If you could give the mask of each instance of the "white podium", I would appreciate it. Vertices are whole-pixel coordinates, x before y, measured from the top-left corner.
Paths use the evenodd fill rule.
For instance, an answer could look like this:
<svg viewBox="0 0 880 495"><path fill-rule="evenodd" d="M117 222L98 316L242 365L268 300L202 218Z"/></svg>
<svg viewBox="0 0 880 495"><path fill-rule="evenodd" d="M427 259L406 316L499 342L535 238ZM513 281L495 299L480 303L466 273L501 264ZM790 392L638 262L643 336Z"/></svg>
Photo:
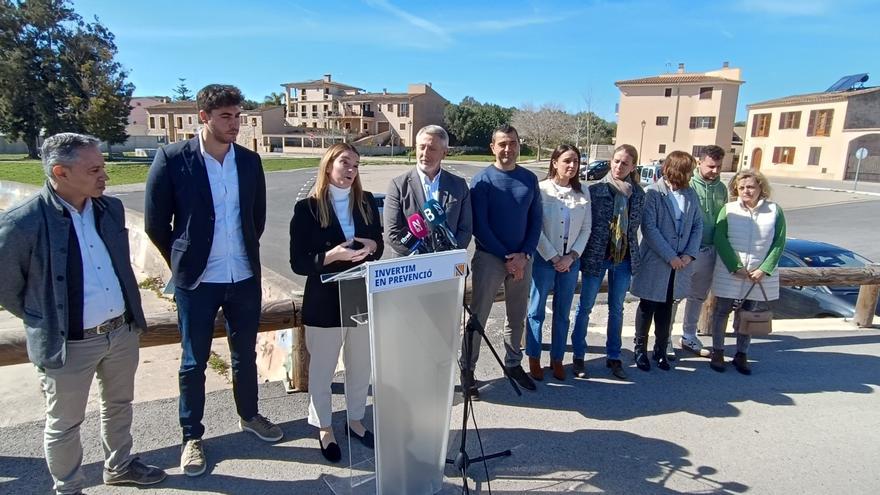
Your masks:
<svg viewBox="0 0 880 495"><path fill-rule="evenodd" d="M460 336L467 257L465 249L365 263L351 270L325 278L325 282L339 282L341 318L345 327L368 326L371 344L375 449L375 479L362 464L353 466L346 482L327 482L335 493L421 494L434 494L442 489Z"/></svg>

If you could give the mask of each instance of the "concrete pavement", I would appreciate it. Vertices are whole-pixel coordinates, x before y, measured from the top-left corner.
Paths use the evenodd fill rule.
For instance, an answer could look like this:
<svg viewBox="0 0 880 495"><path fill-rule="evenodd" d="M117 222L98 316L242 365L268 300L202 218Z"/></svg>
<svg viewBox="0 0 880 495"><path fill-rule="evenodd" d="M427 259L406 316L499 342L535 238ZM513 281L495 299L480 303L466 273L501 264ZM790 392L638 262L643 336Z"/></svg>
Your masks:
<svg viewBox="0 0 880 495"><path fill-rule="evenodd" d="M485 452L513 449L513 457L488 462L492 493L806 493L875 494L880 485L874 464L880 453L880 434L877 411L880 406L880 331L850 330L833 320L822 320L827 331L797 331L798 322L780 323L774 335L753 342L754 375L746 378L731 369L723 375L710 371L706 359L683 357L669 373L654 369L646 374L631 366L631 352L624 355L631 381L610 380L600 352L605 338L599 329L590 329L589 380L556 381L548 375L537 391L515 395L484 351L477 373L483 384L474 410ZM282 425L287 439L272 446L238 431L230 389L209 393L206 415L206 443L211 467L203 478L186 478L177 467L179 442L175 398L138 402L135 407L135 449L145 460L169 470L169 479L148 491L157 495L190 493L243 494L331 494L322 477L346 477L346 464L328 466L320 456L313 428L307 425L307 394L286 395L279 382L261 385L261 411ZM41 420L0 428L0 493L23 494L48 493L51 484L42 457ZM92 495L137 493L138 489L100 485L101 452L97 413L91 412L83 425L85 472L91 486L85 492ZM455 401L449 446L451 454L457 447L462 405ZM488 492L482 465L471 468L473 493ZM344 459L351 453L355 462L367 459L371 453L359 445L342 445ZM460 483L454 470L447 470L447 493L456 493ZM344 409L339 376L334 387L334 410ZM490 324L489 338L499 346L501 328L497 321ZM344 412L334 415L338 438L343 438ZM468 453L476 456L480 449L471 431Z"/></svg>

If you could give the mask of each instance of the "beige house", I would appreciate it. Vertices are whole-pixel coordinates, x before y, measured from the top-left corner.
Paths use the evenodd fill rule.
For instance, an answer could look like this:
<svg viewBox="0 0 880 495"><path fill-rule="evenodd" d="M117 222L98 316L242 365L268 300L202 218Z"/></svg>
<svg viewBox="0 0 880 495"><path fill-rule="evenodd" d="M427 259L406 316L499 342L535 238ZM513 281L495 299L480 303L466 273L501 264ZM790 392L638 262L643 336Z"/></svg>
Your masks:
<svg viewBox="0 0 880 495"><path fill-rule="evenodd" d="M147 96L145 97L132 97L130 103L131 109L126 128L126 133L130 136L148 136L149 134L147 109L156 105L167 103L171 101L170 97L158 96Z"/></svg>
<svg viewBox="0 0 880 495"><path fill-rule="evenodd" d="M618 124L615 144L620 145L626 143L637 146L640 164L663 159L671 151L680 150L699 155L702 148L708 145L717 145L728 151L723 164L727 170L732 166L731 144L739 87L742 83L740 69L730 67L726 61L720 69L706 72L694 73L685 72L684 64L679 64L678 72L615 82L621 93L618 111Z"/></svg>
<svg viewBox="0 0 880 495"><path fill-rule="evenodd" d="M162 144L167 144L190 139L196 136L200 128L197 105L195 101L179 101L152 106L146 109L147 128L149 135L159 137ZM281 147L281 141L272 139L269 135L278 135L286 132L285 112L283 106L277 106L242 111L240 129L236 142L240 145L258 152L268 152Z"/></svg>
<svg viewBox="0 0 880 495"><path fill-rule="evenodd" d="M161 144L168 144L193 138L199 130L198 109L195 101L177 101L150 106L146 110L148 135L158 137Z"/></svg>
<svg viewBox="0 0 880 495"><path fill-rule="evenodd" d="M301 128L311 136L319 134L344 137L360 144L384 145L392 141L403 146L412 146L418 129L429 124L443 125L444 119L444 108L449 102L432 89L431 84L410 84L406 93L390 93L385 90L375 93L368 93L356 87L332 81L331 74L326 74L321 80L284 83L287 106L287 120L290 125Z"/></svg>
<svg viewBox="0 0 880 495"><path fill-rule="evenodd" d="M855 176L857 161L854 156L857 149L864 147L870 152L868 158L862 161L859 176L860 180L880 181L880 87L874 87L790 96L748 105L747 131L745 135L744 154L740 168L753 168L761 170L766 176L842 180L852 180Z"/></svg>

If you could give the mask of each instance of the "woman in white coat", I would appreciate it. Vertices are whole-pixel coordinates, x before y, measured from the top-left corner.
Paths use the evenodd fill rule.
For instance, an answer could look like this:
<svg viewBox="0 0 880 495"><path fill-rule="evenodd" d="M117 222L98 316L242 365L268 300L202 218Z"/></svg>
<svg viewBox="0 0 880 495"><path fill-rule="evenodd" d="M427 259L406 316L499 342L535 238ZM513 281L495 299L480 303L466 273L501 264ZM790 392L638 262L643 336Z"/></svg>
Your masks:
<svg viewBox="0 0 880 495"><path fill-rule="evenodd" d="M527 321L526 352L529 358L530 373L535 380L543 380L543 369L540 363L542 344L542 329L545 316L546 301L551 290L553 291L553 311L551 334L550 362L554 377L559 380L566 379L562 363L570 322L569 315L578 276L579 258L587 243L591 227L591 214L588 197L583 191L578 178L580 163L580 154L577 148L571 145L560 145L552 153L547 177L539 183L542 200L543 214L542 229L532 269L532 278ZM580 370L574 369L576 376L584 371L582 365Z"/></svg>
<svg viewBox="0 0 880 495"><path fill-rule="evenodd" d="M714 238L718 259L715 266L712 289L717 299L712 321L713 348L710 366L714 371L725 372L724 351L725 332L729 314L737 302L745 299L755 301L774 300L779 298L779 285L777 266L785 246L786 224L782 209L770 200L770 187L768 181L759 171L745 170L735 174L729 185L731 200L719 213L716 223ZM746 375L752 374L747 357L751 337L738 332L738 320L734 318L734 329L736 336L736 353L732 363L739 372Z"/></svg>

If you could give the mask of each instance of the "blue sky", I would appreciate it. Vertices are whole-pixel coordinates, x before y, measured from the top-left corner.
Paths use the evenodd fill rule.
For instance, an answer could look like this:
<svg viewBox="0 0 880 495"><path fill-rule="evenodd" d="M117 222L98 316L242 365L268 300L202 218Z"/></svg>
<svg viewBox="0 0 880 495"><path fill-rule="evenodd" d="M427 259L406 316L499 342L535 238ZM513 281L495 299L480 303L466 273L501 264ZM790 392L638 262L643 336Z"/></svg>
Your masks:
<svg viewBox="0 0 880 495"><path fill-rule="evenodd" d="M736 118L744 120L748 103L795 94L823 91L843 75L867 72L873 77L866 85L880 85L878 49L880 45L880 2L869 0L594 1L531 0L479 1L328 0L308 2L288 0L141 1L73 0L75 10L89 20L95 15L116 34L120 60L129 71L138 95L169 95L182 76L192 91L213 82L236 84L251 99L261 101L266 94L281 91L281 83L314 79L331 72L334 80L373 91L405 91L408 83L431 82L435 90L455 104L466 96L507 106L556 103L571 111L586 110L588 98L595 113L612 120L619 93L613 81L664 73L683 61L690 72L719 68L724 60L744 71Z"/></svg>

